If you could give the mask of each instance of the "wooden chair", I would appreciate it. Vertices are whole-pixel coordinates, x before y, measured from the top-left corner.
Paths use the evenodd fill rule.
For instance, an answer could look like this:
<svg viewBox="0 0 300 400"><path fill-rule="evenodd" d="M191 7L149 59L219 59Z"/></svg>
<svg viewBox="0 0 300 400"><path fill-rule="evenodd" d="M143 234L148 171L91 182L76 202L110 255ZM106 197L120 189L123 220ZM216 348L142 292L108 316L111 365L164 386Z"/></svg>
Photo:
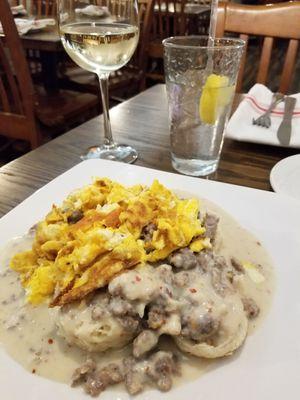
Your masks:
<svg viewBox="0 0 300 400"><path fill-rule="evenodd" d="M89 115L91 109L94 116L97 112L98 108L98 101L97 97L89 94L79 94L72 92L62 92L51 98L42 94L37 95L33 85L28 65L11 11L7 0L0 0L0 21L2 25L4 33L4 37L0 38L0 134L10 138L29 141L31 148L37 147L42 141L41 131L51 133L59 133L63 127L67 128L75 122L84 122L84 116Z"/></svg>
<svg viewBox="0 0 300 400"><path fill-rule="evenodd" d="M294 2L280 3L257 6L243 5L232 3L221 3L218 8L218 12L217 29L216 33L217 37L222 37L224 32L237 33L240 37L246 41L246 48L243 55L237 83L237 92L242 92L242 82L244 74L248 43L250 35L254 35L263 39L263 42L256 79L257 83L266 84L270 65L274 39L289 39L278 90L283 93L287 92L291 83L297 54L300 37L300 2Z"/></svg>
<svg viewBox="0 0 300 400"><path fill-rule="evenodd" d="M136 51L129 63L121 69L110 74L109 83L109 90L110 98L121 101L128 96L139 92L143 80L146 63L146 59L145 54L149 40L149 34L151 26L153 9L153 0L138 0L140 27L140 34L139 43ZM71 67L66 69L63 74L61 81L62 87L67 88L74 88L74 89L92 93L99 94L99 83L96 75L88 72L74 65ZM99 5L99 0L95 0Z"/></svg>
<svg viewBox="0 0 300 400"><path fill-rule="evenodd" d="M157 38L160 40L170 36L185 35L186 33L187 20L187 16L185 12L185 8L186 0L178 1L180 0L156 0L154 7L154 15L152 28L151 33L151 38L154 42Z"/></svg>
<svg viewBox="0 0 300 400"><path fill-rule="evenodd" d="M9 0L10 7L11 6L17 6L21 4L23 4L23 6L26 2L26 0Z"/></svg>
<svg viewBox="0 0 300 400"><path fill-rule="evenodd" d="M57 0L14 0L14 5L21 4L25 5L24 6L27 10L30 15L40 18L41 17L56 17L56 13L57 13L56 9L57 5Z"/></svg>
<svg viewBox="0 0 300 400"><path fill-rule="evenodd" d="M38 17L46 17L44 16L56 18L57 12L57 1L55 0L30 0L31 8L30 13Z"/></svg>
<svg viewBox="0 0 300 400"><path fill-rule="evenodd" d="M110 89L111 97L118 99L118 92L120 92L121 96L120 100L122 100L122 96L128 97L130 95L138 93L144 85L144 79L147 60L146 59L146 51L149 43L150 31L153 18L153 14L154 0L138 0L140 28L140 36L137 48L132 58L127 65L120 70L111 75L110 80Z"/></svg>
<svg viewBox="0 0 300 400"><path fill-rule="evenodd" d="M160 82L164 82L164 77L162 65L163 55L163 49L162 40L171 36L182 36L187 34L187 15L185 12L185 5L188 0L155 0L153 18L150 34L149 44L147 50L148 63L147 67L146 78Z"/></svg>
<svg viewBox="0 0 300 400"><path fill-rule="evenodd" d="M202 14L193 11L189 0L155 0L153 18L150 33L149 44L147 50L148 63L147 64L146 79L155 82L164 82L163 59L163 49L162 40L171 36L181 36L195 34L207 34L210 13L209 11ZM203 7L205 4L201 2Z"/></svg>
<svg viewBox="0 0 300 400"><path fill-rule="evenodd" d="M5 35L5 41L0 39L0 134L17 139L21 139L29 141L32 148L37 147L40 143L41 139L39 135L34 113L35 94L28 67L13 19L6 1L0 1L0 19ZM14 68L17 64L18 68Z"/></svg>
<svg viewBox="0 0 300 400"><path fill-rule="evenodd" d="M56 19L57 11L57 0L10 0L11 5L17 5L22 4L27 11L29 16L33 18L52 18ZM33 78L35 83L40 82L41 80L41 73L42 69L41 62L41 55L39 50L35 49L26 49L26 57L29 63L30 72ZM65 55L59 55L62 59L62 63L66 57Z"/></svg>

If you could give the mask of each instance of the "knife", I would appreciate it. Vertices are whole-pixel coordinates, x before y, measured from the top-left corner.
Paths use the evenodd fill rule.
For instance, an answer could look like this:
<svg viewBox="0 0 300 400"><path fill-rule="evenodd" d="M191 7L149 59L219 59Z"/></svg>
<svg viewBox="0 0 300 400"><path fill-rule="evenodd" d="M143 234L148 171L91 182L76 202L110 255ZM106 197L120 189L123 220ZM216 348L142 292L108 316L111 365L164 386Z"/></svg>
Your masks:
<svg viewBox="0 0 300 400"><path fill-rule="evenodd" d="M277 133L277 137L281 145L286 146L290 144L291 135L292 131L292 121L293 111L295 107L296 103L296 98L291 97L287 96L284 100L284 114L283 119L278 129Z"/></svg>

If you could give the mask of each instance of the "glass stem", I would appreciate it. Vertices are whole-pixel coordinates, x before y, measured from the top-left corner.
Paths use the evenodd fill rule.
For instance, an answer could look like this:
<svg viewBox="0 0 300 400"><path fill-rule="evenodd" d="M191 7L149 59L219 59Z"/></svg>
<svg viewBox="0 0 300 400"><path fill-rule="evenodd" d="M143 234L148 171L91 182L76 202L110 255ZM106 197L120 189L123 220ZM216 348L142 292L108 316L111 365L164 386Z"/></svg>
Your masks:
<svg viewBox="0 0 300 400"><path fill-rule="evenodd" d="M99 74L98 76L100 84L102 103L103 107L104 125L104 145L108 146L109 147L114 147L115 144L112 135L111 125L110 121L109 110L109 104L108 87L108 83L109 73L105 73L107 74Z"/></svg>

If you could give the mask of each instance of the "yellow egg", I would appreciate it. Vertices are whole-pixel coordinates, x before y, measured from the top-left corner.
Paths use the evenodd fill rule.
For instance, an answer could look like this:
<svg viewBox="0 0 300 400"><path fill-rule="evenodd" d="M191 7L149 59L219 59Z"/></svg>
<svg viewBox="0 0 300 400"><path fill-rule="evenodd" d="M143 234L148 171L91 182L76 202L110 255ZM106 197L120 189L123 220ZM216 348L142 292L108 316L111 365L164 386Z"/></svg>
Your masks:
<svg viewBox="0 0 300 400"><path fill-rule="evenodd" d="M53 274L53 269L51 265L43 266L36 268L26 286L27 291L28 295L28 300L33 304L37 304L47 297L52 294L55 288L55 280Z"/></svg>
<svg viewBox="0 0 300 400"><path fill-rule="evenodd" d="M150 187L139 185L128 187L105 178L97 178L93 183L70 194L60 206L54 206L45 219L38 224L32 250L18 254L11 260L11 268L20 273L22 284L26 288L28 301L35 304L50 298L51 305L62 305L85 296L90 292L106 285L116 274L145 262L153 262L163 260L176 249L189 246L195 253L210 246L210 240L204 237L205 229L198 218L199 202L195 199L181 199L155 179ZM143 236L143 231L150 224L155 229L151 237L147 239Z"/></svg>

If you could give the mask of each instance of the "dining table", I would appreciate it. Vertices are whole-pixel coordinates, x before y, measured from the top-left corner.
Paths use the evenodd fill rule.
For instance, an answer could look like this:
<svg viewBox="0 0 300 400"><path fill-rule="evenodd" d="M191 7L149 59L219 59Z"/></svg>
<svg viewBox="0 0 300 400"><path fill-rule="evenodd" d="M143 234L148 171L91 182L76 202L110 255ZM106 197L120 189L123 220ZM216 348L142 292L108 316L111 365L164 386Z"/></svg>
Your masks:
<svg viewBox="0 0 300 400"><path fill-rule="evenodd" d="M59 67L59 63L65 55L65 52L59 36L57 26L50 26L35 32L28 32L27 34L20 36L24 50L33 52L38 51L39 55L38 60L41 65L41 80L46 91L52 94L58 92L59 88L59 78L58 73Z"/></svg>
<svg viewBox="0 0 300 400"><path fill-rule="evenodd" d="M59 69L59 62L66 57L66 55L59 35L57 21L56 21L55 25L49 25L40 29L30 30L25 34L19 35L28 60L32 62L38 62L41 67L41 81L47 93L54 94L59 91L59 77L58 73ZM0 40L5 40L3 33L0 33ZM26 20L29 18L25 17L23 18Z"/></svg>
<svg viewBox="0 0 300 400"><path fill-rule="evenodd" d="M62 173L81 162L80 156L87 147L100 143L103 138L103 115L92 119L34 150L7 164L0 169L0 216L4 215L37 190ZM168 118L168 108L165 84L157 84L134 97L116 106L111 109L111 120L114 137L117 142L131 145L137 149L139 155L136 165L177 173L173 169L171 163ZM225 138L222 154L218 170L213 174L207 177L197 179L208 179L265 190L272 190L269 181L269 175L272 168L280 159L298 153L297 149L286 148L250 143L245 143ZM237 96L235 102L235 107L241 97ZM99 175L102 171L94 171Z"/></svg>

